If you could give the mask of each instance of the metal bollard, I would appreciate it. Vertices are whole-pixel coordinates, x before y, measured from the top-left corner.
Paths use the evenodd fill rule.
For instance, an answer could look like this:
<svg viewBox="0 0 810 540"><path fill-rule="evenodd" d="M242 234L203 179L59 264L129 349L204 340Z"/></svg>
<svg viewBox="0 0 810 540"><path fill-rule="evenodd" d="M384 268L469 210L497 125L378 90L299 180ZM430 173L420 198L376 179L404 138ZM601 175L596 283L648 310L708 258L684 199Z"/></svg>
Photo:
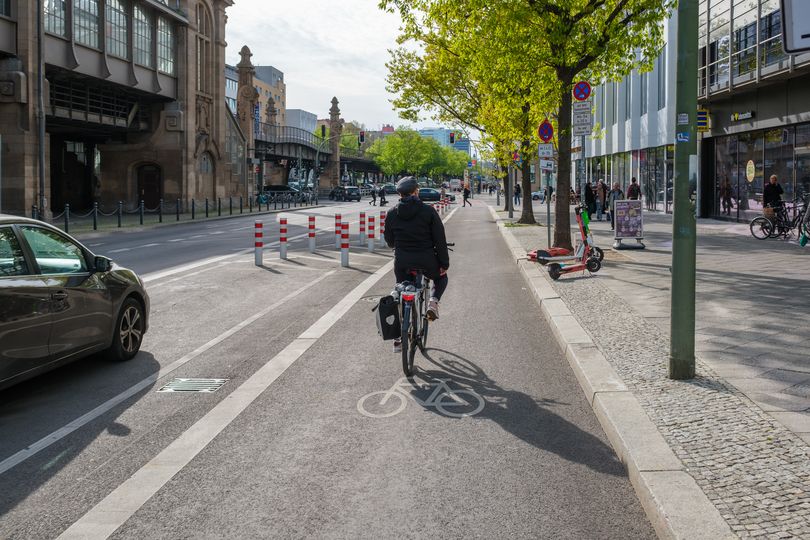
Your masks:
<svg viewBox="0 0 810 540"><path fill-rule="evenodd" d="M98 202L94 202L93 205L93 231L98 230Z"/></svg>
<svg viewBox="0 0 810 540"><path fill-rule="evenodd" d="M342 218L341 214L335 214L335 245L336 249L340 249L341 223Z"/></svg>
<svg viewBox="0 0 810 540"><path fill-rule="evenodd" d="M341 267L349 267L349 222L345 222L341 224L342 233L341 236Z"/></svg>
<svg viewBox="0 0 810 540"><path fill-rule="evenodd" d="M205 217L208 218L209 218L209 200L206 196L205 201Z"/></svg>
<svg viewBox="0 0 810 540"><path fill-rule="evenodd" d="M229 196L229 215L233 215L233 200L231 196Z"/></svg>
<svg viewBox="0 0 810 540"><path fill-rule="evenodd" d="M308 233L309 249L310 253L314 253L316 250L316 248L315 215L308 216Z"/></svg>
<svg viewBox="0 0 810 540"><path fill-rule="evenodd" d="M144 225L144 202L142 199L139 204L139 219L140 225Z"/></svg>
<svg viewBox="0 0 810 540"><path fill-rule="evenodd" d="M256 220L254 228L255 244L255 266L263 266L263 225L262 221Z"/></svg>
<svg viewBox="0 0 810 540"><path fill-rule="evenodd" d="M123 203L124 202L120 201L118 203L117 214L118 228L122 227L123 204Z"/></svg>
<svg viewBox="0 0 810 540"><path fill-rule="evenodd" d="M193 198L191 201L191 219L194 220L195 218L195 201Z"/></svg>
<svg viewBox="0 0 810 540"><path fill-rule="evenodd" d="M386 212L381 210L380 214L379 225L379 239L381 247L385 247L385 238L384 240L385 226Z"/></svg>
<svg viewBox="0 0 810 540"><path fill-rule="evenodd" d="M239 200L239 211L240 215L243 214L243 196L240 195Z"/></svg>
<svg viewBox="0 0 810 540"><path fill-rule="evenodd" d="M159 223L163 223L163 199L160 199L159 202L159 208L158 212L159 218Z"/></svg>
<svg viewBox="0 0 810 540"><path fill-rule="evenodd" d="M253 198L249 198L249 213L253 213Z"/></svg>
<svg viewBox="0 0 810 540"><path fill-rule="evenodd" d="M70 206L69 204L65 204L64 211L64 229L66 233L69 233L69 227L70 223L69 220Z"/></svg>
<svg viewBox="0 0 810 540"><path fill-rule="evenodd" d="M374 252L375 236L375 218L372 214L368 219L368 252Z"/></svg>
<svg viewBox="0 0 810 540"><path fill-rule="evenodd" d="M287 218L282 217L280 220L280 258L286 260L287 258Z"/></svg>
<svg viewBox="0 0 810 540"><path fill-rule="evenodd" d="M360 212L359 236L359 241L361 245L366 241L366 212Z"/></svg>
<svg viewBox="0 0 810 540"><path fill-rule="evenodd" d="M179 221L180 219L180 198L176 199L176 209L175 207L176 215L176 221Z"/></svg>
<svg viewBox="0 0 810 540"><path fill-rule="evenodd" d="M217 200L217 207L218 217L221 217L221 208L222 210L221 198L218 197Z"/></svg>

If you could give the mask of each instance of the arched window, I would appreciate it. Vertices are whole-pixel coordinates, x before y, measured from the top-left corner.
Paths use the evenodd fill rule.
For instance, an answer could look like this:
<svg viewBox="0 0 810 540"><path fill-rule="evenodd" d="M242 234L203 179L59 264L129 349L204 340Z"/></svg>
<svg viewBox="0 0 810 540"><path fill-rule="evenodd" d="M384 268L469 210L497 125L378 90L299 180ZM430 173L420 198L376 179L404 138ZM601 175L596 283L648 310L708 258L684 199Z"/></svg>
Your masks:
<svg viewBox="0 0 810 540"><path fill-rule="evenodd" d="M197 91L203 93L212 94L212 77L211 72L212 46L213 36L211 16L206 6L202 3L198 3L196 12L197 32Z"/></svg>

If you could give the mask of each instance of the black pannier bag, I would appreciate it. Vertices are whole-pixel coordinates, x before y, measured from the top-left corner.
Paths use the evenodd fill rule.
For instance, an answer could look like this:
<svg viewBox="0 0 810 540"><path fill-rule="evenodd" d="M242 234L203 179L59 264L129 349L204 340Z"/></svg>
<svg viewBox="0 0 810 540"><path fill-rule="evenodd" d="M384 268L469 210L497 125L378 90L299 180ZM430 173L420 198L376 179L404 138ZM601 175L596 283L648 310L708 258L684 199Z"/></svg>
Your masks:
<svg viewBox="0 0 810 540"><path fill-rule="evenodd" d="M376 311L376 321L378 332L384 340L392 340L400 337L401 331L401 325L398 304L394 298L388 295L381 297L379 303L372 311Z"/></svg>

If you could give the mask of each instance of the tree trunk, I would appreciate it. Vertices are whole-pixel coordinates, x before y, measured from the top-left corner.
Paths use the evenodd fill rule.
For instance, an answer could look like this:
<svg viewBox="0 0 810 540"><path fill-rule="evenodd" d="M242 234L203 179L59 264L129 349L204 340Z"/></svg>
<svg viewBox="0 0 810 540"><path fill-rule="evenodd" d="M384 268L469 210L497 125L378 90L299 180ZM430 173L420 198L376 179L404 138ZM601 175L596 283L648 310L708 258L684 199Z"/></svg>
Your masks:
<svg viewBox="0 0 810 540"><path fill-rule="evenodd" d="M531 182L530 173L532 152L530 151L531 143L529 140L523 140L521 146L521 154L522 162L521 171L522 209L521 216L517 223L526 224L537 224L534 216L531 195Z"/></svg>
<svg viewBox="0 0 810 540"><path fill-rule="evenodd" d="M512 196L512 181L511 176L510 167L505 167L499 163L500 170L504 174L503 178L504 186L504 207L503 211L509 211L509 207Z"/></svg>
<svg viewBox="0 0 810 540"><path fill-rule="evenodd" d="M571 81L561 81L561 102L558 117L558 168L555 210L555 225L553 246L572 250L570 219L571 160L572 88Z"/></svg>

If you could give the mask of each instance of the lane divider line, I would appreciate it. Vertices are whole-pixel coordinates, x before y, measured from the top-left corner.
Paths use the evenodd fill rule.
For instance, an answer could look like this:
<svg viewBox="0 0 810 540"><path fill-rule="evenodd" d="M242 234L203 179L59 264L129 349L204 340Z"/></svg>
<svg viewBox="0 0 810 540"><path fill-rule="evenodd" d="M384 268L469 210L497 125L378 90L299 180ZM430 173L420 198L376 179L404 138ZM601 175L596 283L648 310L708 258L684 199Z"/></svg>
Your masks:
<svg viewBox="0 0 810 540"><path fill-rule="evenodd" d="M184 356L127 389L62 427L0 462L0 474L4 473L57 442L76 430L102 415L139 392L224 341L249 325L283 305L336 272L332 270L292 292L278 301L241 322Z"/></svg>
<svg viewBox="0 0 810 540"><path fill-rule="evenodd" d="M394 260L387 263L359 284L308 329L300 335L168 446L66 530L57 538L63 540L75 540L91 538L105 539L109 537L210 443L220 433L244 411L274 382L358 302L374 286L393 269ZM446 222L454 215L454 211L442 221Z"/></svg>

